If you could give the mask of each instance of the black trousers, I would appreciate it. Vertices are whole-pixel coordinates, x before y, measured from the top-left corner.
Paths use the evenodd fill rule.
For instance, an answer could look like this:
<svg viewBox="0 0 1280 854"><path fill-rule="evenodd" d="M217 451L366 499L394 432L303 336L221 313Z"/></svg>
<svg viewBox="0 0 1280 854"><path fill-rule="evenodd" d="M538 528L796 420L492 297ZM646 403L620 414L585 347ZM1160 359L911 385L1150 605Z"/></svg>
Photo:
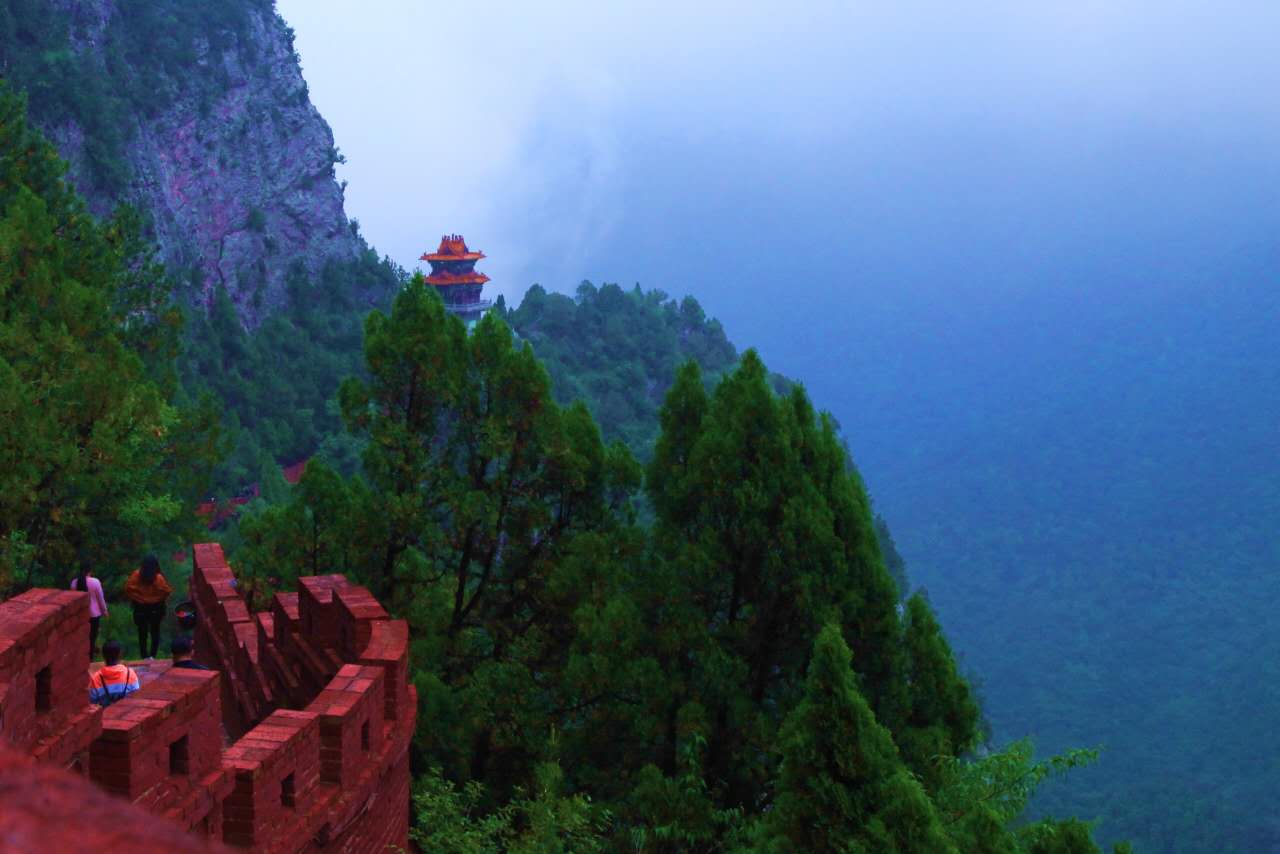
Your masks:
<svg viewBox="0 0 1280 854"><path fill-rule="evenodd" d="M165 604L162 602L153 604L135 604L133 610L134 623L138 630L140 657L155 657L158 652L160 640L160 629L165 613ZM148 638L150 642L148 647Z"/></svg>
<svg viewBox="0 0 1280 854"><path fill-rule="evenodd" d="M91 617L89 621L90 629L90 646L89 651L91 661L96 651L98 637L101 617Z"/></svg>

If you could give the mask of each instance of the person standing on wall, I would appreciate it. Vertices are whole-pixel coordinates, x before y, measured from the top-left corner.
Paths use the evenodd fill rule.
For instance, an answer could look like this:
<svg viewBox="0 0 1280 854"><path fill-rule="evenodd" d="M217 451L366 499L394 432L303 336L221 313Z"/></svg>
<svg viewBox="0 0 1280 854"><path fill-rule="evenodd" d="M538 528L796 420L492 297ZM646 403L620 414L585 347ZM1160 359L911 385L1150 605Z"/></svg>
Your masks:
<svg viewBox="0 0 1280 854"><path fill-rule="evenodd" d="M87 560L81 562L78 576L70 582L72 590L85 592L89 594L90 615L90 643L89 656L91 661L96 653L96 643L99 632L101 618L108 615L108 610L101 583L93 574L91 564Z"/></svg>
<svg viewBox="0 0 1280 854"><path fill-rule="evenodd" d="M133 604L133 619L138 631L140 654L150 660L155 658L159 648L160 627L166 612L166 600L173 591L159 568L159 563L155 555L148 555L143 560L141 567L130 575L125 585L124 594Z"/></svg>

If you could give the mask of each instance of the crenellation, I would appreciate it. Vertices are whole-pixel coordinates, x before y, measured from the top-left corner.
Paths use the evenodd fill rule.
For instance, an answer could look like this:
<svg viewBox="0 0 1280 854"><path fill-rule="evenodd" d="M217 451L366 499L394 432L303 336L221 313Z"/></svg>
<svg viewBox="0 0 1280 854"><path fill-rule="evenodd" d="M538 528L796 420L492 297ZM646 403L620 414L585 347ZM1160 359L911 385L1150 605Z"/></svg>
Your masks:
<svg viewBox="0 0 1280 854"><path fill-rule="evenodd" d="M384 738L384 672L376 667L349 664L343 666L326 688L306 707L320 718L321 746L321 775L324 782L338 785L345 790L354 787L358 777L381 751Z"/></svg>
<svg viewBox="0 0 1280 854"><path fill-rule="evenodd" d="M354 659L368 646L374 623L387 620L388 615L381 605L365 587L350 585L334 590L333 598L337 605L337 613L340 629L340 644L337 648L346 659Z"/></svg>
<svg viewBox="0 0 1280 854"><path fill-rule="evenodd" d="M337 610L333 597L334 590L345 587L349 584L343 575L331 574L327 575L300 578L298 596L301 634L319 645L337 648L341 641Z"/></svg>
<svg viewBox="0 0 1280 854"><path fill-rule="evenodd" d="M410 694L412 690L408 683L408 624L403 620L385 620L373 625L369 643L359 659L361 663L382 667L386 675L385 690L385 709L387 720L398 720L398 715L403 715L411 700ZM411 715L417 709L415 705L407 709Z"/></svg>
<svg viewBox="0 0 1280 854"><path fill-rule="evenodd" d="M213 670L169 669L134 694L104 709L87 703L87 595L67 591L33 590L0 604L0 735L23 753L80 772L101 788L191 833L194 849L201 839L270 852L371 852L407 846L409 793L408 747L413 733L416 701L407 679L408 633L405 622L391 619L370 592L338 575L300 579L298 594L277 593L268 612L251 614L218 544L196 544L189 595L196 608L196 659Z"/></svg>

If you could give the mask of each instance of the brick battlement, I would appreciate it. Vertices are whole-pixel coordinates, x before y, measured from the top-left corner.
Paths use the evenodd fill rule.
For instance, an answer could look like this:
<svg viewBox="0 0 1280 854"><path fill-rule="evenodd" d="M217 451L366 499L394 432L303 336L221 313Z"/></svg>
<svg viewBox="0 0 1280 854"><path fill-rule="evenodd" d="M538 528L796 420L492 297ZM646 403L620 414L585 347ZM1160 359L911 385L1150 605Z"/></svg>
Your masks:
<svg viewBox="0 0 1280 854"><path fill-rule="evenodd" d="M196 605L195 658L213 671L172 669L105 710L87 703L88 602L85 593L35 589L0 604L0 736L12 749L0 749L0 770L21 765L12 748L38 765L65 768L140 809L191 833L192 851L212 842L270 852L374 852L407 847L409 799L408 748L415 722L416 698L408 680L408 631L405 622L391 619L368 591L336 575L300 579L299 593L277 593L269 612L250 614L218 544L196 544L189 595ZM141 821L121 803L120 823ZM17 819L0 808L0 832ZM132 850L152 850L135 838ZM99 796L79 795L96 804Z"/></svg>

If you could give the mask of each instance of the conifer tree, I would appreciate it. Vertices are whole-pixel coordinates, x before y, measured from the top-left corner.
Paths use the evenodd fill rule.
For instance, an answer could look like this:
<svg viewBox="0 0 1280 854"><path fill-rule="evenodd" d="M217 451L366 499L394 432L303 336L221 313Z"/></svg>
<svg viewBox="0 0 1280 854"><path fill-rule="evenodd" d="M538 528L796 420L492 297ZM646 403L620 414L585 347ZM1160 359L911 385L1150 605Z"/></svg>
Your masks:
<svg viewBox="0 0 1280 854"><path fill-rule="evenodd" d="M420 744L453 776L515 785L531 772L559 715L582 713L578 705L561 697L559 680L575 636L574 610L609 569L586 558L601 535L628 519L630 497L640 470L622 446L605 447L590 415L581 403L562 410L551 398L547 376L528 345L517 345L502 319L488 315L469 333L419 275L397 296L390 316L374 311L367 320L365 346L370 379L344 382L340 395L347 426L369 442L363 459L379 541L360 577L368 579L381 598L411 619L422 677L423 721Z"/></svg>
<svg viewBox="0 0 1280 854"><path fill-rule="evenodd" d="M748 350L739 367L722 380L708 401L695 365L683 367L662 411L664 429L645 483L655 511L653 572L672 587L657 587L646 609L660 609L662 625L679 628L680 642L667 641L671 692L666 699L662 767L668 774L678 751L675 735L678 720L701 720L706 742L706 775L721 807L754 809L771 771L768 759L780 720L799 698L803 671L819 626L834 618L857 640L856 671L876 711L896 720L905 706L896 588L880 560L868 500L829 419L817 416L800 386L779 398L758 355Z"/></svg>
<svg viewBox="0 0 1280 854"><path fill-rule="evenodd" d="M111 565L129 565L145 542L194 531L193 503L197 463L212 463L194 417L170 404L173 391L170 363L177 316L167 308L166 282L137 239L137 218L126 213L99 224L63 179L65 167L50 144L27 126L24 103L0 81L0 585L65 584L64 573L77 559L92 556L110 584Z"/></svg>
<svg viewBox="0 0 1280 854"><path fill-rule="evenodd" d="M782 760L773 807L764 820L760 850L771 852L798 851L892 851L931 854L956 850L945 835L933 804L899 759L890 733L878 723L856 686L850 652L837 625L829 624L816 639L802 700L789 714L779 733L779 750Z"/></svg>
<svg viewBox="0 0 1280 854"><path fill-rule="evenodd" d="M974 745L979 735L980 712L968 686L958 672L952 652L928 603L918 591L906 603L905 643L909 697L909 709L905 724L895 737L904 759L932 793L941 783L941 760L960 755Z"/></svg>

